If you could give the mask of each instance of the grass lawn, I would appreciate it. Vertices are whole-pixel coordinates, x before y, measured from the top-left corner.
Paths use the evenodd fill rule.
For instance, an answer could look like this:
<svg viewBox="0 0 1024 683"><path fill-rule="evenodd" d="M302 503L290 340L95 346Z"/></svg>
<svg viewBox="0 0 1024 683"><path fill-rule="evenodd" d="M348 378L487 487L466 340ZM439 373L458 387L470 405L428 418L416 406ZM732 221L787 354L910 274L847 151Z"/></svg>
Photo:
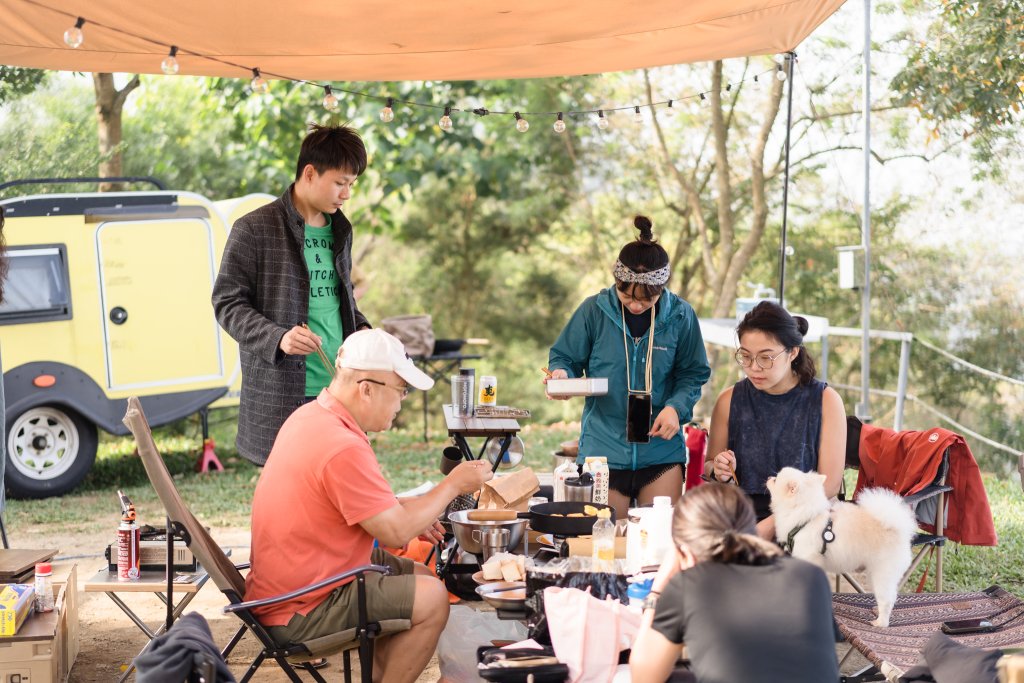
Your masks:
<svg viewBox="0 0 1024 683"><path fill-rule="evenodd" d="M7 529L60 527L91 532L115 528L120 517L116 490L121 487L136 504L142 520L163 520L162 508L150 486L131 438L102 437L100 451L91 473L78 489L65 497L40 500L8 500ZM157 430L154 436L182 495L203 522L212 527L245 527L249 525L250 505L259 470L234 452L233 411L214 411L211 431L225 472L200 476L192 470L200 452L198 426L188 424L183 435L181 425ZM1000 543L995 549L946 544L945 587L946 591L979 590L996 583L1024 598L1024 505L1024 495L1017 481L985 474L984 480ZM438 460L442 449L450 443L443 433L434 431L429 442L422 441L422 427L414 419L408 428L375 435L371 438L385 474L395 492L413 488L426 481L439 482ZM520 434L525 444L525 463L542 472L551 468L551 455L559 443L578 435L578 424L526 425ZM470 445L479 450L482 441L475 438Z"/></svg>

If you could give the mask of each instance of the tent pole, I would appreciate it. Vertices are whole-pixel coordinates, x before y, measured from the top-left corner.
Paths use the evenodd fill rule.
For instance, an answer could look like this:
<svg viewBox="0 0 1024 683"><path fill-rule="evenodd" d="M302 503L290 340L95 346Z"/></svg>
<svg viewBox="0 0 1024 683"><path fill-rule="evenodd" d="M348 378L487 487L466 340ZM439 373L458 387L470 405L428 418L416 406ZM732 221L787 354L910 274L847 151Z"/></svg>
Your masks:
<svg viewBox="0 0 1024 683"><path fill-rule="evenodd" d="M779 277L778 298L780 306L785 306L785 288L788 212L788 196L790 181L790 136L792 124L793 76L796 53L791 51L786 53L785 64L788 85L787 104L787 119L784 149L785 154L784 169L783 210L779 260Z"/></svg>
<svg viewBox="0 0 1024 683"><path fill-rule="evenodd" d="M871 73L870 64L871 42L871 0L864 0L863 95L863 169L864 173L862 221L862 241L864 261L864 279L862 291L862 323L861 401L856 408L856 415L864 422L871 422L870 405L870 368L871 284L870 272L871 252L870 154L871 150L870 132L871 108L870 83Z"/></svg>

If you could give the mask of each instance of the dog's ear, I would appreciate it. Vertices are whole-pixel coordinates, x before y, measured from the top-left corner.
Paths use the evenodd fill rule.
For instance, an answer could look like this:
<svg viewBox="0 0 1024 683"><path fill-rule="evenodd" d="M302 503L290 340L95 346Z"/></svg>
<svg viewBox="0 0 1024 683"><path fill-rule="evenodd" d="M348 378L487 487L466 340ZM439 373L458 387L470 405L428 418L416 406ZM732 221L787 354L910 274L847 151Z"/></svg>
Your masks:
<svg viewBox="0 0 1024 683"><path fill-rule="evenodd" d="M799 489L799 485L798 481L794 479L790 479L790 480L786 482L786 490L789 495L795 494Z"/></svg>

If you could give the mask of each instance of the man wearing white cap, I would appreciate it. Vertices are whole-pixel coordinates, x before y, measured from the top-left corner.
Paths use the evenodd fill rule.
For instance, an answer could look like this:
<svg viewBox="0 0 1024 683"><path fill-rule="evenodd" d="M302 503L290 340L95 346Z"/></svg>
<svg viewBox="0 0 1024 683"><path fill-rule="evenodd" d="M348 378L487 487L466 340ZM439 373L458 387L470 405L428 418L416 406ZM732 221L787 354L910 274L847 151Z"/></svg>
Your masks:
<svg viewBox="0 0 1024 683"><path fill-rule="evenodd" d="M460 463L442 482L423 496L398 501L382 474L366 433L389 429L411 387L428 391L434 381L411 362L398 339L380 329L358 331L345 339L336 359L337 375L316 400L296 410L282 426L256 488L253 501L251 568L246 580L246 601L281 595L371 562L391 566L392 576L366 575L368 616L371 620L410 619L411 629L377 641L374 680L414 682L429 662L448 617L448 593L426 567L373 547L375 538L382 546L401 547L417 536L436 542L443 536L437 518L456 495L477 491L492 475L487 463L476 461ZM357 621L356 590L352 581L256 610L258 618L280 644L301 642L356 626Z"/></svg>

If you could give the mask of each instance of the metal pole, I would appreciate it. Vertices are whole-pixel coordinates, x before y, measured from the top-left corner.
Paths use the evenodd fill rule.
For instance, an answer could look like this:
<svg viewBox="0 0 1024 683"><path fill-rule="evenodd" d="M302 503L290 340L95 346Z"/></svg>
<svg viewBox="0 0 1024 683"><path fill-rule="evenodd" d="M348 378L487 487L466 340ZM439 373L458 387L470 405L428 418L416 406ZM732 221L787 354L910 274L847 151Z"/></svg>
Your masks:
<svg viewBox="0 0 1024 683"><path fill-rule="evenodd" d="M871 73L870 64L871 42L871 0L864 0L863 95L863 126L864 130L863 151L864 184L863 191L862 243L864 256L864 281L862 291L862 322L861 402L857 405L856 414L863 421L870 422L870 342L869 333L871 325L870 249L871 241L870 163L870 116L871 106L870 85Z"/></svg>
<svg viewBox="0 0 1024 683"><path fill-rule="evenodd" d="M903 417L908 379L910 347L910 341L906 339L901 341L900 360L894 422L893 430L902 431L903 425Z"/></svg>
<svg viewBox="0 0 1024 683"><path fill-rule="evenodd" d="M784 170L783 209L781 238L780 243L780 258L778 296L781 307L785 305L785 287L788 211L788 193L790 181L790 136L792 124L793 74L796 52L791 51L786 54L785 61L785 71L788 83L787 108L787 121L784 148L785 157Z"/></svg>

